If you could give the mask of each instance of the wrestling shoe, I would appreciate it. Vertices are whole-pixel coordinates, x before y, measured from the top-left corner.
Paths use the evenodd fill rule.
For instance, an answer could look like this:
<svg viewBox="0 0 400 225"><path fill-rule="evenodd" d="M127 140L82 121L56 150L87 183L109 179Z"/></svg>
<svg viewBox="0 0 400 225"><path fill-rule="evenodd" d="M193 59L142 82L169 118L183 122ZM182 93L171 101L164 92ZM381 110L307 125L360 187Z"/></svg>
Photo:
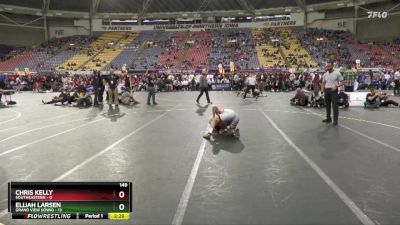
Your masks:
<svg viewBox="0 0 400 225"><path fill-rule="evenodd" d="M240 138L240 130L238 128L234 131L236 132L232 135L236 138Z"/></svg>
<svg viewBox="0 0 400 225"><path fill-rule="evenodd" d="M330 119L325 119L321 122L327 123L331 123L333 121Z"/></svg>
<svg viewBox="0 0 400 225"><path fill-rule="evenodd" d="M210 140L211 136L211 135L212 134L208 133L204 135L203 134L203 138L208 139L206 140Z"/></svg>

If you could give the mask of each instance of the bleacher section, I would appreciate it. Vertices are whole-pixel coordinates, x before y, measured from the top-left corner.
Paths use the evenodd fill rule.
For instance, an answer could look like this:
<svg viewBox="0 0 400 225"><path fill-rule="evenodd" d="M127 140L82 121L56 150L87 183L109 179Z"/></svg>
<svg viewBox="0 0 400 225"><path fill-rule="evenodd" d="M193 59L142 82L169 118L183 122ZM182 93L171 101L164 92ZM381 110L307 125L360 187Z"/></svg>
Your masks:
<svg viewBox="0 0 400 225"><path fill-rule="evenodd" d="M250 29L236 29L236 35L237 45L234 52L234 57L235 67L242 69L259 69L260 65L258 59L256 50L254 45L252 36L251 31Z"/></svg>
<svg viewBox="0 0 400 225"><path fill-rule="evenodd" d="M33 51L26 51L6 61L0 63L0 71L14 71L15 68L20 68L20 65L25 62L29 61L33 59L34 53Z"/></svg>
<svg viewBox="0 0 400 225"><path fill-rule="evenodd" d="M254 41L258 59L262 68L277 67L284 67L285 63L277 45L274 46L273 42L271 40L271 33L269 33L267 29L253 29L252 31L253 39Z"/></svg>
<svg viewBox="0 0 400 225"><path fill-rule="evenodd" d="M128 34L120 33L112 33L107 36L102 35L103 45L98 45L97 46L98 42L94 43L98 49L105 45L104 49L97 55L82 67L87 70L91 70L98 69L102 70L114 59L123 51L123 47L128 45L137 37L138 33L130 33Z"/></svg>
<svg viewBox="0 0 400 225"><path fill-rule="evenodd" d="M357 58L361 60L361 65L364 67L398 67L400 64L400 60L396 56L392 54L391 49L387 44L367 43L361 43L351 34L347 32L346 36L350 51L354 62Z"/></svg>
<svg viewBox="0 0 400 225"><path fill-rule="evenodd" d="M165 50L162 54L160 61L161 66L165 68L180 68L181 60L183 60L183 56L185 52L185 42L189 32L176 32L174 37L172 39L169 46L167 46Z"/></svg>
<svg viewBox="0 0 400 225"><path fill-rule="evenodd" d="M123 32L111 32L109 33L105 33L102 35L87 48L80 51L80 53L74 56L68 60L58 67L59 70L76 70L81 67L82 67L90 60L96 55L98 54L107 46L111 52L106 50L106 54L103 54L103 57L107 57L113 58L121 52L112 51L112 48L116 48L110 46L110 43L116 44L119 40L123 38L124 34ZM105 67L107 63L106 58L103 58L103 60L97 61L98 57L96 57L97 62L90 61L87 66L86 64L86 69L93 69L97 67Z"/></svg>
<svg viewBox="0 0 400 225"><path fill-rule="evenodd" d="M128 44L126 40L120 42L121 46L123 50L117 57L112 60L110 64L108 64L105 68L105 70L109 70L110 68L117 69L121 69L125 63L128 67L132 62L138 55L145 41L147 41L152 40L151 36L154 36L155 32L151 32L145 31L138 34L138 36L132 41L134 42L129 43Z"/></svg>
<svg viewBox="0 0 400 225"><path fill-rule="evenodd" d="M211 37L211 30L207 30L207 31L196 32L192 32L190 33L186 43L189 48L185 59L184 62L183 68L185 69L189 69L202 68L207 67L208 60L210 55Z"/></svg>
<svg viewBox="0 0 400 225"><path fill-rule="evenodd" d="M258 69L260 65L259 64L250 29L245 29L232 29L214 30L212 33L212 40L210 54L209 64L209 68L216 69L220 62L224 67L229 66L230 61L235 62L235 67L242 69Z"/></svg>
<svg viewBox="0 0 400 225"><path fill-rule="evenodd" d="M279 40L281 46L280 48L282 52L284 59L292 66L298 65L307 67L312 66L313 67L317 65L311 58L308 53L301 45L299 40L293 32L291 28L285 28L273 28L270 30L275 37Z"/></svg>
<svg viewBox="0 0 400 225"><path fill-rule="evenodd" d="M234 61L237 70L249 70L262 68L283 67L323 66L329 61L333 61L342 66L349 67L354 66L356 59L361 59L361 67L375 67L396 68L400 67L400 43L390 42L360 43L351 33L343 31L334 31L310 28L306 32L301 28L280 28L258 29L236 28L230 29L208 30L193 32L144 31L140 33L110 32L100 35L97 39L83 36L55 39L46 44L26 51L21 50L9 51L13 48L5 48L3 55L8 59L0 62L0 71L14 71L16 67L21 71L28 67L30 71L46 72L84 69L89 70L97 69L107 70L111 68L120 69L125 64L130 68L138 70L157 69L185 69L189 70L205 68L217 69L219 64L229 68L230 61Z"/></svg>
<svg viewBox="0 0 400 225"><path fill-rule="evenodd" d="M154 38L154 42L155 42L153 46L149 48L144 48L143 50L133 63L132 68L140 70L152 69L151 68L157 69L161 68L160 61L162 54L165 50L166 47L170 45L170 43L171 39L174 34L173 32L153 31L148 34L149 36L149 40Z"/></svg>
<svg viewBox="0 0 400 225"><path fill-rule="evenodd" d="M232 33L232 29L225 29L223 30L213 30L211 36L211 45L209 61L209 68L213 68L214 69L218 68L218 65L221 64L224 66L229 66L231 58L232 48L227 46L228 38L234 36L229 34Z"/></svg>
<svg viewBox="0 0 400 225"><path fill-rule="evenodd" d="M300 40L302 45L307 51L313 60L323 67L328 61L334 61L339 64L347 67L355 64L353 60L352 60L348 45L344 37L345 31L340 31L326 30L311 28L307 30L307 34L302 28L295 28L293 29L297 36Z"/></svg>

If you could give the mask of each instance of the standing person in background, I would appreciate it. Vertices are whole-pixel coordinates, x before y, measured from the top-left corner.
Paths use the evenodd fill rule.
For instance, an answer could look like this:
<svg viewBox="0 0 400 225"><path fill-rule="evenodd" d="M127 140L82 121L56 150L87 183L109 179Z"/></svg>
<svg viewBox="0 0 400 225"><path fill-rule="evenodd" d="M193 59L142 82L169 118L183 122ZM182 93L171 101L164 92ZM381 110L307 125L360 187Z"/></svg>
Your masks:
<svg viewBox="0 0 400 225"><path fill-rule="evenodd" d="M155 96L156 90L155 85L156 81L155 78L154 78L150 75L148 75L147 82L148 97L147 101L147 105L148 105L152 104L150 103L150 99L152 99L153 105L157 105L157 103L155 101Z"/></svg>
<svg viewBox="0 0 400 225"><path fill-rule="evenodd" d="M112 109L112 104L115 104L116 110L118 110L118 90L117 86L119 81L118 76L114 74L113 70L110 70L110 74L107 80L109 97L108 102L109 105L109 109Z"/></svg>
<svg viewBox="0 0 400 225"><path fill-rule="evenodd" d="M394 95L400 95L400 67L394 74Z"/></svg>
<svg viewBox="0 0 400 225"><path fill-rule="evenodd" d="M93 90L94 98L93 105L94 107L98 107L99 105L99 91L102 81L99 70L95 70L93 73Z"/></svg>
<svg viewBox="0 0 400 225"><path fill-rule="evenodd" d="M5 77L0 76L0 90L5 89L6 85L5 82ZM0 92L0 103L1 105L2 96L2 92Z"/></svg>
<svg viewBox="0 0 400 225"><path fill-rule="evenodd" d="M100 78L99 88L98 103L98 104L103 105L103 96L104 94L106 81L103 75L101 75L100 70L98 74Z"/></svg>
<svg viewBox="0 0 400 225"><path fill-rule="evenodd" d="M128 89L131 90L131 80L129 75L127 71L125 70L122 71L122 76L124 79L124 85L126 91Z"/></svg>
<svg viewBox="0 0 400 225"><path fill-rule="evenodd" d="M326 110L326 119L321 122L327 123L331 123L332 122L331 115L331 106L333 109L333 125L336 126L338 125L338 118L339 114L338 109L338 88L343 85L343 77L339 71L334 71L333 68L333 64L329 62L326 68L327 72L323 75L322 82L322 90L325 94Z"/></svg>
<svg viewBox="0 0 400 225"><path fill-rule="evenodd" d="M200 104L199 101L205 91L206 97L208 104L212 104L211 103L209 96L208 91L209 86L206 73L204 72L202 76L200 77L199 82L200 93L197 98L196 103L199 104Z"/></svg>

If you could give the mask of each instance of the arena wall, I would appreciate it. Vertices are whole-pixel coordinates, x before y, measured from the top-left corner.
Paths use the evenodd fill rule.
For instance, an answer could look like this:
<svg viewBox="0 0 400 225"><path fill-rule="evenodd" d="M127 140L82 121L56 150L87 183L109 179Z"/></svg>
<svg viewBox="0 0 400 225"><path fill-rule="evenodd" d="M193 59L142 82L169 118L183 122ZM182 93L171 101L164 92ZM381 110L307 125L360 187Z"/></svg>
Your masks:
<svg viewBox="0 0 400 225"><path fill-rule="evenodd" d="M400 38L400 13L395 15L390 15L385 19L380 18L366 19L360 20L358 21L357 36L358 38L366 41L371 40L391 40L395 38Z"/></svg>
<svg viewBox="0 0 400 225"><path fill-rule="evenodd" d="M44 30L43 27L35 27L37 28L29 27L20 27L0 24L0 29L1 33L0 38L0 44L18 46L31 46L38 45L44 42L45 40Z"/></svg>

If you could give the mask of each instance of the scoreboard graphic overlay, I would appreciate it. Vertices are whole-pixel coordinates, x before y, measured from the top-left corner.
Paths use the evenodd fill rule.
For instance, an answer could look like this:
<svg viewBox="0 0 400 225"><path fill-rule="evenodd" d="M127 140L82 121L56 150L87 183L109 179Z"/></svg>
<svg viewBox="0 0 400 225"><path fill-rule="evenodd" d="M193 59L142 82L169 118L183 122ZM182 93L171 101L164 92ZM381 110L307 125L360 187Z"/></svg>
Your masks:
<svg viewBox="0 0 400 225"><path fill-rule="evenodd" d="M123 220L129 219L130 212L132 212L132 182L8 182L8 210L12 215L12 219L100 219Z"/></svg>

